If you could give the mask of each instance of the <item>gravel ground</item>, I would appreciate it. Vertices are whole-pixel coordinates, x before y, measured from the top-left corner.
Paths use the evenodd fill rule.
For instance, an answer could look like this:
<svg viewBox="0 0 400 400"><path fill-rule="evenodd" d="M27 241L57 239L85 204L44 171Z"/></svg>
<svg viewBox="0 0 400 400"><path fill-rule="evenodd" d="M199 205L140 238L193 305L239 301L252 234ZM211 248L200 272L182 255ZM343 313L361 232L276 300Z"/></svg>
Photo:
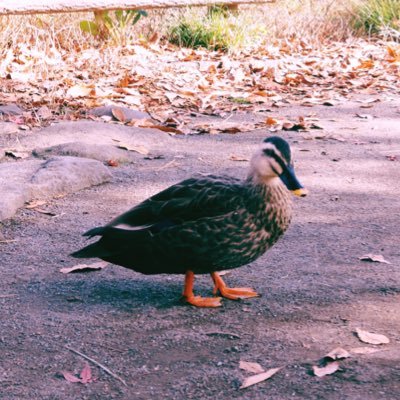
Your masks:
<svg viewBox="0 0 400 400"><path fill-rule="evenodd" d="M400 136L399 120L400 101L394 100L375 104L369 109L359 108L363 103L352 101L340 106L304 108L292 106L277 110L276 115L294 117L315 113L324 129L307 132L278 132L291 143L295 154L297 175L310 191L310 197L295 200L295 216L289 231L267 254L248 266L233 271L225 277L231 286L253 286L262 297L238 302L224 300L220 309L200 309L187 306L180 301L183 278L177 275L146 276L111 265L100 271L86 274L61 274L60 268L77 264L68 254L85 244L81 234L89 228L103 224L148 196L197 172L229 174L244 177L248 163L228 160L231 155L249 157L259 142L270 133L261 130L233 135L209 135L174 138L173 144L158 152L165 158L147 160L140 156L135 163L110 169L113 174L112 182L53 200L42 208L52 212L55 217L24 208L1 225L0 262L1 273L0 290L1 321L0 330L0 398L9 400L40 399L260 399L398 399L400 391L400 277L399 226ZM340 371L321 378L312 375L312 367L327 353L338 346L350 350L364 345L381 350L373 354L355 355L340 362ZM266 369L283 367L271 380L242 390L238 388L249 373L239 369L239 360L257 362ZM66 346L93 358L125 381L126 385L90 362L95 381L85 385L66 381L60 371L79 373L86 361ZM356 328L387 335L390 344L375 346L361 343L354 333ZM367 253L382 254L391 264L362 262L357 258ZM202 276L196 282L197 293L207 295L212 289L210 277ZM261 116L235 115L232 120L252 120ZM355 117L357 113L371 115L366 118Z"/></svg>

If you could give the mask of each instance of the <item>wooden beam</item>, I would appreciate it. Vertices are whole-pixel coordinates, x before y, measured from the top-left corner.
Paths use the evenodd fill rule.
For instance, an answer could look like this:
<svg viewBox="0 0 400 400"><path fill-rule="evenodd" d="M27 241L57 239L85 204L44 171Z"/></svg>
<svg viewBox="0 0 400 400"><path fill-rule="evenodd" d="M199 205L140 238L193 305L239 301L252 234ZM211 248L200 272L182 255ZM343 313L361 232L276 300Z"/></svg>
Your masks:
<svg viewBox="0 0 400 400"><path fill-rule="evenodd" d="M274 2L277 0L183 0L92 0L0 0L0 15L15 15L45 13L69 13L74 12L97 11L117 10L126 9L141 9L145 10L150 9L179 7L198 6L210 6L216 4L225 4L229 6L234 6L240 4L257 4Z"/></svg>

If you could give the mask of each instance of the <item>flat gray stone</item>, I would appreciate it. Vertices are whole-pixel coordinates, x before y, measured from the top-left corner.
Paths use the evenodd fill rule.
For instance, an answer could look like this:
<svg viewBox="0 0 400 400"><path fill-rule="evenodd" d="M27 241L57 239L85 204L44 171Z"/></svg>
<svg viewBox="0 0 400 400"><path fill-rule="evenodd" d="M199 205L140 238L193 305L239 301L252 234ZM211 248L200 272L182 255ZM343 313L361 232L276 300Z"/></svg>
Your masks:
<svg viewBox="0 0 400 400"><path fill-rule="evenodd" d="M74 157L55 157L48 160L42 164L40 169L33 175L30 182L32 194L36 197L42 197L53 196L60 193L71 193L91 186L98 185L110 181L112 176L108 168L98 161L90 159Z"/></svg>
<svg viewBox="0 0 400 400"><path fill-rule="evenodd" d="M17 133L19 131L18 126L17 124L10 122L4 122L0 121L0 135L9 135Z"/></svg>
<svg viewBox="0 0 400 400"><path fill-rule="evenodd" d="M164 154L173 152L173 145L176 140L164 132L154 129L149 129L125 126L116 124L91 121L70 121L52 125L34 133L21 138L19 141L20 146L26 151L32 151L36 149L38 153L44 149L49 148L63 144L68 144L76 142L90 146L97 145L106 145L115 148L117 144L121 144L129 146L142 146L153 152ZM103 156L94 158L103 160Z"/></svg>
<svg viewBox="0 0 400 400"><path fill-rule="evenodd" d="M34 156L45 159L55 156L69 156L80 157L98 160L104 162L111 160L121 163L126 163L133 162L139 158L143 158L143 155L118 148L114 145L96 144L91 144L79 142L73 142L71 143L67 143L54 146L43 149L36 149L32 152Z"/></svg>
<svg viewBox="0 0 400 400"><path fill-rule="evenodd" d="M11 115L20 115L24 112L21 108L14 104L10 104L6 105L0 105L0 114Z"/></svg>
<svg viewBox="0 0 400 400"><path fill-rule="evenodd" d="M24 203L32 198L30 188L29 181L34 174L40 167L43 161L35 160L26 160L28 161L1 163L0 166L0 220L6 219L14 215L17 210L24 205Z"/></svg>
<svg viewBox="0 0 400 400"><path fill-rule="evenodd" d="M12 217L18 209L24 206L25 202L35 198L36 199L52 197L59 194L68 194L94 185L98 185L110 181L112 176L108 168L99 161L95 160L75 157L54 157L44 162L40 160L27 160L16 162L0 163L0 221Z"/></svg>

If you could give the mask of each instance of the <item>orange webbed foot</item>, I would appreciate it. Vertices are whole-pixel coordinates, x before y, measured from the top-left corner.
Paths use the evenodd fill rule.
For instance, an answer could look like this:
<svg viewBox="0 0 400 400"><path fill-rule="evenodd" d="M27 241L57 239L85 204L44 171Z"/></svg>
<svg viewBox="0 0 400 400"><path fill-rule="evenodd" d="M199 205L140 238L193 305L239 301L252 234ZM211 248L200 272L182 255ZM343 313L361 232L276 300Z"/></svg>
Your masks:
<svg viewBox="0 0 400 400"><path fill-rule="evenodd" d="M194 274L192 271L188 270L185 275L185 281L183 295L184 300L188 303L194 306L201 307L209 307L213 308L220 307L222 298L220 297L207 298L199 296L195 296L193 293L194 278Z"/></svg>
<svg viewBox="0 0 400 400"><path fill-rule="evenodd" d="M220 292L221 296L232 300L246 299L249 298L259 297L259 294L251 288L229 288L218 274L214 272L215 273L211 273L212 278L215 284L214 290L214 294Z"/></svg>
<svg viewBox="0 0 400 400"><path fill-rule="evenodd" d="M210 298L198 296L184 296L185 301L190 304L197 307L207 307L214 308L222 306L221 302L222 298L220 297L214 297Z"/></svg>

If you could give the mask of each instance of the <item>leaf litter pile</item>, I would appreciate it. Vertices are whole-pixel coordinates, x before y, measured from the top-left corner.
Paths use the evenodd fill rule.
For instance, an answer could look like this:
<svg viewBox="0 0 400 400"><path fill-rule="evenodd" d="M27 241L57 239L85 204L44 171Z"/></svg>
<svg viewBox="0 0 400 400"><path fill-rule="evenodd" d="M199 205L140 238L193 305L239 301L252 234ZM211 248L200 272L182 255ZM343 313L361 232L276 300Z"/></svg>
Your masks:
<svg viewBox="0 0 400 400"><path fill-rule="evenodd" d="M120 106L148 112L153 119L128 118L123 110L113 109L111 119L120 123L161 129L169 133L236 133L259 128L297 130L322 129L314 122L301 118L297 121L279 121L271 117L258 124L241 124L227 121L214 124L198 122L192 123L194 117L204 115L228 118L233 111L254 112L272 111L281 105L295 103L307 106L319 105L332 106L343 102L355 92L367 95L397 92L399 87L398 78L400 70L400 46L381 41L367 42L361 39L353 40L346 43L333 43L317 49L301 41L282 41L278 44L264 46L256 50L229 55L225 53L202 50L184 49L155 42L128 46L123 48L89 49L78 52L51 49L44 59L36 54L33 45L20 43L18 54L9 54L0 66L0 104L18 104L25 112L20 114L4 113L2 118L15 123L24 130L49 124L53 120L69 120L86 118L89 110L103 105ZM367 102L362 106L366 108L373 106ZM92 119L102 118L91 115Z"/></svg>

